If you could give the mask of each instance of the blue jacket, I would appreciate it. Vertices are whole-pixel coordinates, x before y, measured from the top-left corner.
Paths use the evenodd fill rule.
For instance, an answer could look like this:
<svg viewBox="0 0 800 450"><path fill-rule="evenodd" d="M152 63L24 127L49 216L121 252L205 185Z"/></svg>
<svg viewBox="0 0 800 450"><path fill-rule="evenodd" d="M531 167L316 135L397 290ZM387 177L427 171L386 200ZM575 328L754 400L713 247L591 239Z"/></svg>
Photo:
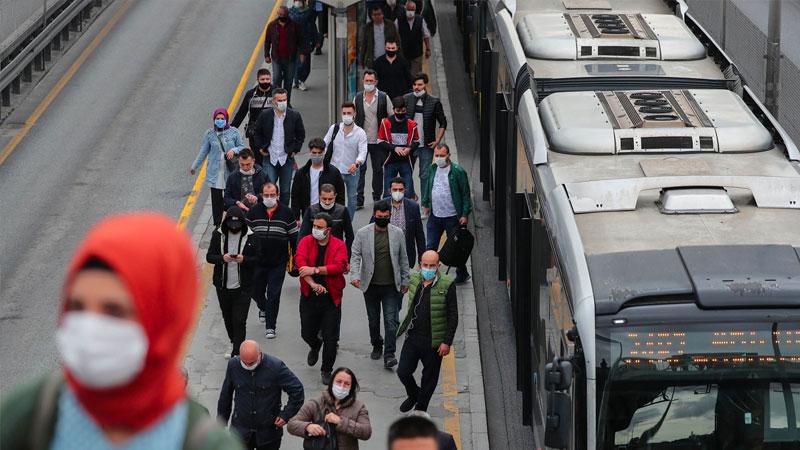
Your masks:
<svg viewBox="0 0 800 450"><path fill-rule="evenodd" d="M228 362L225 378L222 386L218 403L217 418L226 425L229 419L231 426L246 443L255 432L256 445L260 446L273 442L281 438L283 430L274 425L275 418L280 417L287 422L298 413L304 402L304 389L302 383L280 359L262 353L262 362L252 371L244 369L238 356L231 358ZM289 398L285 407L281 409L281 392L287 392ZM234 393L236 401L232 412Z"/></svg>
<svg viewBox="0 0 800 450"><path fill-rule="evenodd" d="M199 169L205 159L208 158L208 163L205 182L210 187L214 187L218 174L218 170L227 170L227 167L220 167L220 158L222 150L220 149L219 140L214 128L209 128L205 133L199 152L191 167L195 172ZM232 149L237 156L239 151L245 147L238 129L231 127L222 132L221 138L224 144L225 152Z"/></svg>

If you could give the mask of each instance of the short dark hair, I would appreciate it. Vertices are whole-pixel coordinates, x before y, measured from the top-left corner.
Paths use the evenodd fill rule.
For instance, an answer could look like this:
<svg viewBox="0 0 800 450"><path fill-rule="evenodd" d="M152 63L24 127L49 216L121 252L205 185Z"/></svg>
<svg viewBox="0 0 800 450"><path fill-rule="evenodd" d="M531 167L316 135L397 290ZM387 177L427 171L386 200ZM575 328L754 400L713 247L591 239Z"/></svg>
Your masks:
<svg viewBox="0 0 800 450"><path fill-rule="evenodd" d="M391 212L391 205L389 201L387 199L383 199L374 203L373 208L373 213L376 212Z"/></svg>
<svg viewBox="0 0 800 450"><path fill-rule="evenodd" d="M402 184L405 189L406 185L405 180L401 177L395 177L390 180L390 187L392 183L393 184Z"/></svg>
<svg viewBox="0 0 800 450"><path fill-rule="evenodd" d="M349 101L346 101L341 104L341 109L347 108L351 108L355 110L355 105L353 102Z"/></svg>
<svg viewBox="0 0 800 450"><path fill-rule="evenodd" d="M393 109L406 108L406 102L404 97L402 96L397 96L392 99L392 103Z"/></svg>
<svg viewBox="0 0 800 450"><path fill-rule="evenodd" d="M384 45L391 43L398 44L398 42L396 38L392 37L388 37L386 38L385 39L385 43Z"/></svg>
<svg viewBox="0 0 800 450"><path fill-rule="evenodd" d="M405 416L395 421L390 427L388 431L388 445L390 449L394 441L401 439L426 438L437 439L438 430L435 424L430 420L426 418L418 416Z"/></svg>
<svg viewBox="0 0 800 450"><path fill-rule="evenodd" d="M326 147L325 143L323 139L318 137L315 137L310 140L308 144L309 149L314 148L320 148L324 150Z"/></svg>
<svg viewBox="0 0 800 450"><path fill-rule="evenodd" d="M376 79L377 81L378 77L377 73L375 70L371 69L365 69L362 77L363 80L363 76L370 75L374 76Z"/></svg>
<svg viewBox="0 0 800 450"><path fill-rule="evenodd" d="M351 376L351 386L350 391L345 398L340 400L341 404L344 404L352 398L356 398L356 394L359 389L359 385L356 377L352 370L346 367L339 367L332 372L331 381L327 387L328 392L332 398L335 398L333 394L332 388L333 384L333 380L339 372L344 372ZM319 214L325 214L324 212Z"/></svg>
<svg viewBox="0 0 800 450"><path fill-rule="evenodd" d="M428 75L426 73L422 72L417 72L419 73L415 74L412 80L412 83L414 83L418 80L421 80L427 85L429 81Z"/></svg>
<svg viewBox="0 0 800 450"><path fill-rule="evenodd" d="M337 193L336 189L334 185L330 183L325 183L320 186L320 192L325 192L332 193L336 194Z"/></svg>
<svg viewBox="0 0 800 450"><path fill-rule="evenodd" d="M257 72L257 78L263 75L271 75L271 73L269 69L265 68L260 68Z"/></svg>
<svg viewBox="0 0 800 450"><path fill-rule="evenodd" d="M273 98L274 97L280 94L288 94L287 90L283 88L278 88L272 91Z"/></svg>
<svg viewBox="0 0 800 450"><path fill-rule="evenodd" d="M326 223L326 227L331 227L332 221L332 217L327 213L323 212L319 212L314 215L313 220L324 220Z"/></svg>
<svg viewBox="0 0 800 450"><path fill-rule="evenodd" d="M378 3L376 3L372 5L369 10L370 12L371 13L377 10L381 10L379 11L383 12L383 6Z"/></svg>
<svg viewBox="0 0 800 450"><path fill-rule="evenodd" d="M437 148L444 148L449 156L451 153L448 145L444 143L441 143L437 145Z"/></svg>
<svg viewBox="0 0 800 450"><path fill-rule="evenodd" d="M240 159L246 159L255 157L253 151L249 148L246 147L241 150L240 149L239 155L238 155Z"/></svg>
<svg viewBox="0 0 800 450"><path fill-rule="evenodd" d="M275 183L271 182L267 182L262 185L262 187L261 191L263 195L263 193L266 188L269 187L275 188L277 194L278 193L279 194L278 186Z"/></svg>

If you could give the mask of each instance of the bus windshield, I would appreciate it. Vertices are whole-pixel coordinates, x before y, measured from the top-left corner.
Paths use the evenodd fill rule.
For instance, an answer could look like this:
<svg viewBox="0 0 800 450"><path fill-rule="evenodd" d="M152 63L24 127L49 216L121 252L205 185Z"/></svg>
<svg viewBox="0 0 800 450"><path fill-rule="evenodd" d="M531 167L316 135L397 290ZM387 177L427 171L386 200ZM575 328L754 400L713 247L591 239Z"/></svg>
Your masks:
<svg viewBox="0 0 800 450"><path fill-rule="evenodd" d="M618 327L597 330L598 449L800 449L800 323L773 323L684 324L676 326Z"/></svg>

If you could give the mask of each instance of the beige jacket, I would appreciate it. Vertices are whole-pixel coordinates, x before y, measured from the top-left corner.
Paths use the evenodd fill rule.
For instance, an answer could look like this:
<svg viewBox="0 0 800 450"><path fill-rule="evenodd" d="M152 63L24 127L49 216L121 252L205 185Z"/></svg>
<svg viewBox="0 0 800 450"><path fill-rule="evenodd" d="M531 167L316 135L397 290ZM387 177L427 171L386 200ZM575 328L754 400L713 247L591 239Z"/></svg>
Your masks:
<svg viewBox="0 0 800 450"><path fill-rule="evenodd" d="M339 450L355 450L359 448L358 440L368 440L371 436L372 431L368 411L361 401L351 398L337 408L334 399L326 390L318 397L305 403L296 416L290 419L287 425L287 429L290 434L301 437L306 437L306 429L309 424L320 421L318 414L318 404L324 417L328 412L332 412L340 416L342 422L336 426L337 441Z"/></svg>

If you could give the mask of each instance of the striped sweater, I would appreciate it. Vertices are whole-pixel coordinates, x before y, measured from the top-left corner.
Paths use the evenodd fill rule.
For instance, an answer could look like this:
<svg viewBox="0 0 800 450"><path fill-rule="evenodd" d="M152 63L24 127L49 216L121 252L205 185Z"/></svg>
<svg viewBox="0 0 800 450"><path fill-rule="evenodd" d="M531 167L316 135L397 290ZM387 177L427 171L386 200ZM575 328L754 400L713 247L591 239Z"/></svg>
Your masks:
<svg viewBox="0 0 800 450"><path fill-rule="evenodd" d="M299 228L293 211L287 206L280 204L270 217L263 203L259 201L247 214L248 224L259 240L261 247L261 264L269 268L288 263L289 251L294 255L297 247L297 240Z"/></svg>

